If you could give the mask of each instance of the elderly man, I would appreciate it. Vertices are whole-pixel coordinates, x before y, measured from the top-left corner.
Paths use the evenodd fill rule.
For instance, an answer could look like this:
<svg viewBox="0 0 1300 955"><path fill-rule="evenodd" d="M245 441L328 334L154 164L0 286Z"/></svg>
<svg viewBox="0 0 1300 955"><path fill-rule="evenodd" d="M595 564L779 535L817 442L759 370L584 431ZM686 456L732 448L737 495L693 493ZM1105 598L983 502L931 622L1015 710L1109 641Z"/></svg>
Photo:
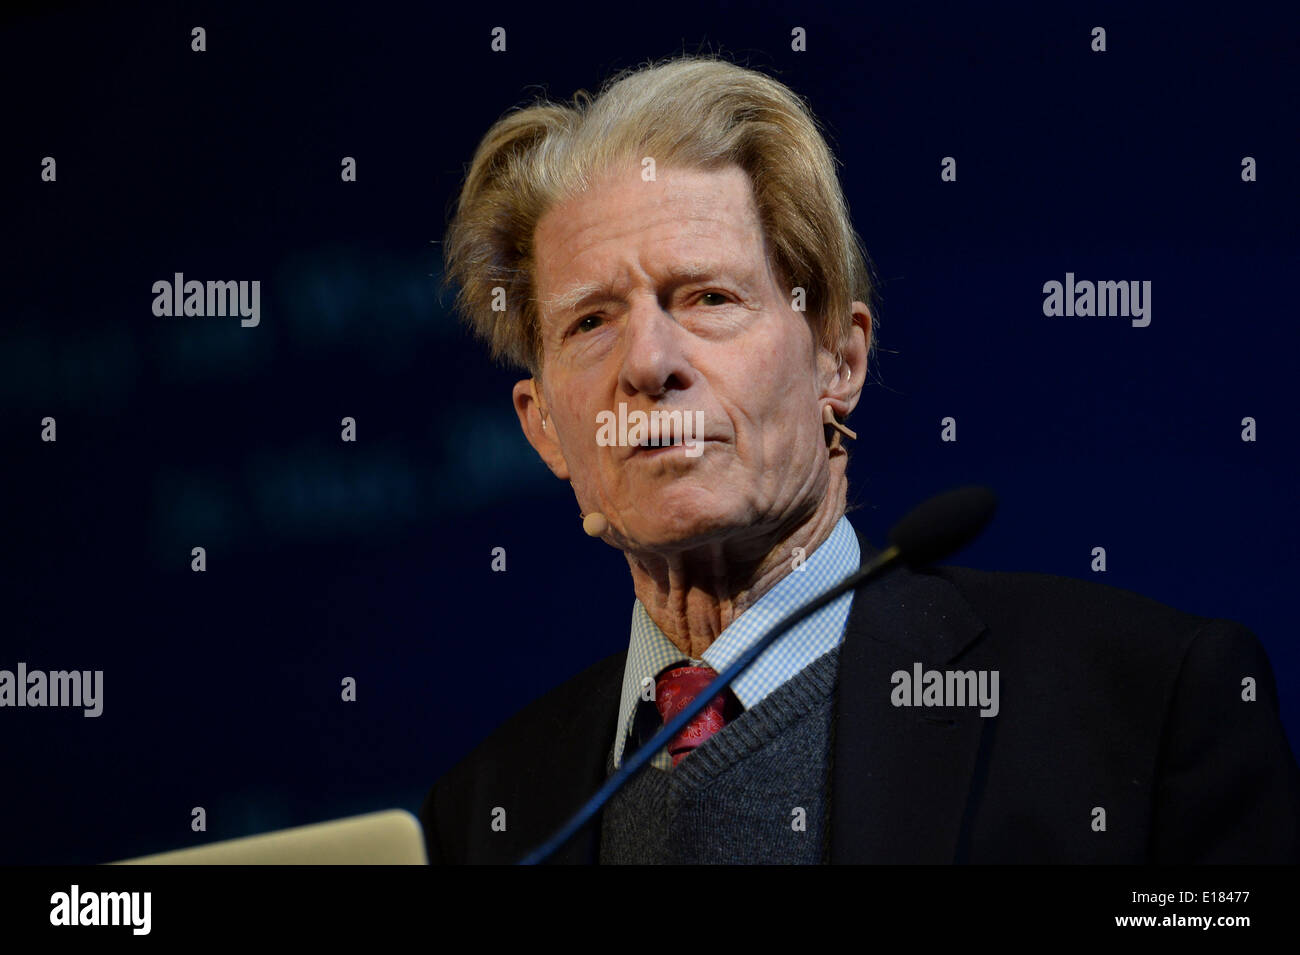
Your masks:
<svg viewBox="0 0 1300 955"><path fill-rule="evenodd" d="M877 552L845 519L847 417L861 398L874 336L870 268L853 231L830 152L801 100L772 78L713 59L684 58L633 72L569 107L546 103L506 115L488 132L471 165L446 242L447 276L460 287L458 305L495 354L529 369L513 396L524 435L556 476L571 483L587 532L624 552L635 594L628 651L605 659L521 711L434 786L422 812L432 860L513 862L562 824L627 756L785 614L816 596ZM835 601L788 631L662 750L555 859L572 862L1147 862L1295 860L1300 842L1300 776L1280 724L1271 672L1256 638L1237 623L1193 617L1126 592L1061 578L949 568L898 572ZM960 670L994 698L958 700L899 687L902 678ZM1243 702L1242 678L1252 677L1259 695ZM656 416L667 428L631 427Z"/></svg>

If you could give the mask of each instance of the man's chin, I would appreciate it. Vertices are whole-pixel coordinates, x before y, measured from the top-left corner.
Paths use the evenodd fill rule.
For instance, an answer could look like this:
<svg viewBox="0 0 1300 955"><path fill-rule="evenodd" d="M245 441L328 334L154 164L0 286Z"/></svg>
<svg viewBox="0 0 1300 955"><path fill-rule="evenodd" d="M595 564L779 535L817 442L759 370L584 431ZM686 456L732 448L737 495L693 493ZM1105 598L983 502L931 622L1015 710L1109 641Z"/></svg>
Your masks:
<svg viewBox="0 0 1300 955"><path fill-rule="evenodd" d="M669 511L655 512L647 511L626 517L622 522L622 533L634 549L673 551L684 550L726 537L746 524L731 514L718 513L684 514Z"/></svg>

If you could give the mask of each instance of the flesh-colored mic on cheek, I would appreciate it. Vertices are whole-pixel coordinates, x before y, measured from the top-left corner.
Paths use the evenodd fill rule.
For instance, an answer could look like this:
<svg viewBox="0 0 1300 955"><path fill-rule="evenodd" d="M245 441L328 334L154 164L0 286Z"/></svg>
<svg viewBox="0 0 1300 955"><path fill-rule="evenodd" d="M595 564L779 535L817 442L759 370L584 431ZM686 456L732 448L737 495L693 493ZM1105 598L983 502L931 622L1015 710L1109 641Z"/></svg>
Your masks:
<svg viewBox="0 0 1300 955"><path fill-rule="evenodd" d="M586 534L594 538L600 538L608 529L609 523L606 517L600 512L593 512L582 517L583 529Z"/></svg>

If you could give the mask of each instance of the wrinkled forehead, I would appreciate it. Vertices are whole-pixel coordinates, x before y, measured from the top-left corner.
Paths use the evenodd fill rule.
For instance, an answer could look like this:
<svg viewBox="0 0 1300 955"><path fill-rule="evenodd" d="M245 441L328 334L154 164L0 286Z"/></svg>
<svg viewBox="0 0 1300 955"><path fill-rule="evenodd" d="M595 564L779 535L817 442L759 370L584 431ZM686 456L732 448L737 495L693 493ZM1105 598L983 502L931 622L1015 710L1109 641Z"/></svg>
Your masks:
<svg viewBox="0 0 1300 955"><path fill-rule="evenodd" d="M676 281L707 278L711 273L751 273L766 268L766 244L748 175L735 166L721 170L685 169L661 170L651 182L629 173L606 176L581 193L553 206L540 218L534 239L534 262L537 299L542 314L564 313L599 285L610 291L621 281L629 281L630 273L643 269L656 278Z"/></svg>

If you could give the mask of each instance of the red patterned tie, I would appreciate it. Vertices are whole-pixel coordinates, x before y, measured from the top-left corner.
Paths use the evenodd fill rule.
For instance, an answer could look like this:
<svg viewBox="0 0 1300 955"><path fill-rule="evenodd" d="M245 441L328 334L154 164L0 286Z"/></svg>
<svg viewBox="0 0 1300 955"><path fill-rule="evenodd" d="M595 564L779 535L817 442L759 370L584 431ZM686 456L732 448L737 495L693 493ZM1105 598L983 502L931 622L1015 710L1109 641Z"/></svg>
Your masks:
<svg viewBox="0 0 1300 955"><path fill-rule="evenodd" d="M729 687L721 692L678 733L669 741L668 748L675 768L684 757L744 710L739 701ZM665 724L687 707L718 675L711 667L679 666L667 670L657 678L655 704Z"/></svg>

